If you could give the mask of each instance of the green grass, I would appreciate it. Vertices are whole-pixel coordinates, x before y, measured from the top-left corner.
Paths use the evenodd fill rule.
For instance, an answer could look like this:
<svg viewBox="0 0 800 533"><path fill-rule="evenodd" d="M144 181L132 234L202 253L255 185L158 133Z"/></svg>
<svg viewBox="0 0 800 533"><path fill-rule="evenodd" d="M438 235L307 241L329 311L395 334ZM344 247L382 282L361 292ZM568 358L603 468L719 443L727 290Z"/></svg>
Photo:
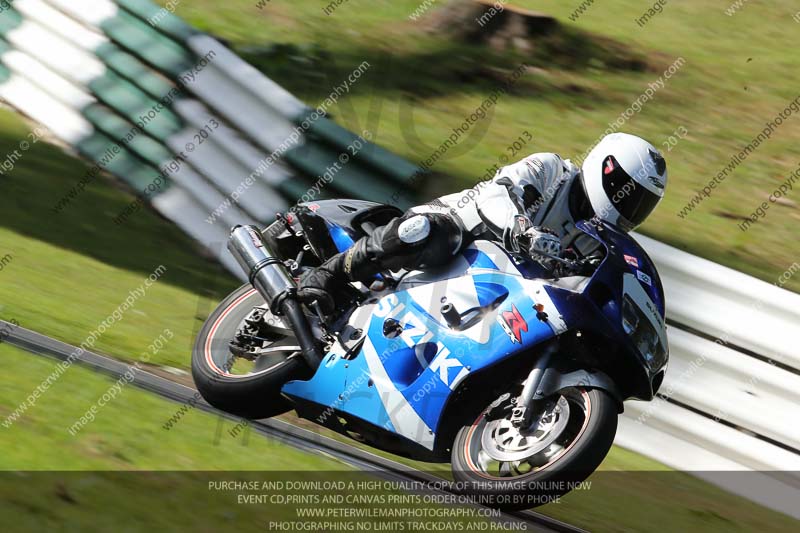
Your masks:
<svg viewBox="0 0 800 533"><path fill-rule="evenodd" d="M0 470L40 470L44 471L103 470L181 470L198 471L221 470L350 470L348 467L322 457L301 452L277 442L251 434L246 440L242 435L232 436L227 433L237 422L224 420L196 409L188 411L170 431L161 427L180 408L180 404L166 400L129 384L123 387L116 397L97 409L95 419L84 426L74 436L68 431L118 380L94 372L74 364L9 428L0 427L3 441L15 445L5 446L0 457ZM0 354L9 375L0 391L0 420L4 421L35 388L55 370L56 362L1 344Z"/></svg>
<svg viewBox="0 0 800 533"><path fill-rule="evenodd" d="M86 191L62 212L55 215L50 209L85 173L87 166L41 140L25 152L12 171L0 180L0 258L8 254L13 257L0 272L0 319L16 319L23 327L39 331L78 346L160 265L167 267L165 273L115 324L99 337L94 348L129 361L138 360L151 342L168 328L175 335L159 353L152 357L152 363L187 369L190 363L190 350L194 335L209 312L224 295L239 284L215 263L206 258L198 246L173 224L148 210L138 213L126 224L118 226L111 221L133 197L102 176L87 186ZM19 116L0 109L0 154L13 151L27 131Z"/></svg>
<svg viewBox="0 0 800 533"><path fill-rule="evenodd" d="M518 0L514 4L553 14L568 28L563 42L539 42L530 53L500 53L423 30L425 25L407 19L420 0L349 0L330 15L323 14L324 2L271 2L261 11L252 0L199 1L181 3L176 12L198 27L228 39L262 70L315 106L365 58L374 66L331 111L338 120L355 132L369 126L377 142L415 161L423 161L488 94L499 75L492 68L506 69L522 60L536 67L497 107L478 143L468 142L469 150L454 150L436 164L425 194L429 196L473 184L524 129L536 137L529 151L555 151L566 157L581 155L676 57L685 57L686 65L622 129L645 137L658 146L682 126L690 132L667 155L671 179L666 198L641 231L667 243L772 282L800 257L795 227L800 218L797 191L790 193L783 205L773 205L767 217L744 234L736 226L798 167L796 143L800 129L800 116L789 120L684 221L676 213L799 92L790 73L800 69L800 56L792 52L798 26L791 18L798 8L792 1L750 2L733 17L724 15L729 3L708 3L673 0L642 29L635 22L648 6L631 0L597 3L574 24L567 18L580 2ZM616 68L602 49L605 41L586 39L588 33L620 42L633 56L644 55L652 67L646 72ZM798 291L800 279L792 279L785 288ZM413 110L414 129L402 127Z"/></svg>
<svg viewBox="0 0 800 533"><path fill-rule="evenodd" d="M75 365L69 368L11 428L0 428L4 445L0 460L0 517L5 531L37 531L67 528L76 531L146 531L220 531L222 527L264 531L268 521L299 520L295 510L303 505L237 504L237 494L298 494L299 490L210 490L209 481L371 481L370 477L324 455L307 453L253 433L229 434L235 423L198 410L189 411L170 431L161 427L180 406L129 384L96 412L96 418L72 436L67 429L106 393L116 380ZM56 362L0 344L0 357L9 376L0 390L0 416L4 421L55 368ZM374 490L376 494L395 495L401 492L385 487ZM435 509L435 505L413 503L412 508ZM372 504L357 504L353 508L380 508ZM464 524L475 523L476 519L455 518Z"/></svg>

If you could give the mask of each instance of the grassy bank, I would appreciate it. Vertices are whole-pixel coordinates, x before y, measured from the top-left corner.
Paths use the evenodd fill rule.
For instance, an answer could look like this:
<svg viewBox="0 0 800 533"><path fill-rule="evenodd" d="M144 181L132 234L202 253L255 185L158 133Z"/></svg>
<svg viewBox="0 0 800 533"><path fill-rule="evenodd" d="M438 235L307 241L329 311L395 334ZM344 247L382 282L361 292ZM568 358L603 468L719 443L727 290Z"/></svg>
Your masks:
<svg viewBox="0 0 800 533"><path fill-rule="evenodd" d="M156 364L188 369L193 336L211 309L238 283L216 263L205 258L197 245L170 222L147 210L139 213L124 225L113 225L112 218L134 198L105 177L99 177L61 213L54 213L51 209L66 191L84 175L87 166L41 140L26 151L10 173L0 178L0 256L12 257L0 270L0 319L16 319L21 326L39 331L78 346L162 265L164 272L112 326L98 337L94 349L131 361L137 360L152 342L167 329L175 335L152 360ZM27 134L27 128L17 114L0 109L0 153L11 152Z"/></svg>
<svg viewBox="0 0 800 533"><path fill-rule="evenodd" d="M316 106L365 59L373 66L331 110L336 119L354 131L370 128L377 142L417 162L424 161L485 98L513 65L523 61L534 67L469 137L433 166L436 173L424 193L429 196L473 184L526 129L536 139L525 151L555 151L567 158L582 154L677 58L686 62L621 129L641 135L667 151L671 180L665 200L641 231L685 250L773 282L800 257L800 242L793 238L800 215L796 186L746 233L737 225L755 210L800 164L796 148L800 117L790 118L683 219L677 213L799 93L790 74L800 68L800 56L791 52L798 26L791 17L798 9L790 0L748 4L733 16L725 15L726 5L673 0L642 27L636 22L649 6L632 0L596 3L573 23L569 17L580 2L517 0L513 4L554 15L564 24L560 37L533 42L532 50L496 52L486 46L456 40L444 31L428 31L428 21L414 22L408 17L421 3L417 0L349 0L327 15L319 2L269 2L260 10L252 0L233 0L223 3L201 0L179 4L176 12L201 28L226 38L263 71ZM609 57L619 44L628 54L645 57L647 69L621 68ZM785 288L800 290L800 280L793 278ZM435 2L427 13L434 13L445 2ZM689 133L679 140L675 133L683 128Z"/></svg>
<svg viewBox="0 0 800 533"><path fill-rule="evenodd" d="M168 431L163 426L181 407L178 403L166 400L125 383L120 389L112 389L117 380L94 372L74 364L14 423L0 427L4 442L15 444L5 447L0 460L0 470L85 471L108 470L183 470L198 471L221 470L349 470L346 466L319 456L311 456L275 441L250 435L243 446L243 435L232 436L228 431L236 424L195 409L188 412ZM55 368L56 362L1 344L0 355L10 377L0 391L0 420L4 421ZM94 420L75 428L74 436L69 429L96 404ZM97 403L107 392L110 399L103 406Z"/></svg>
<svg viewBox="0 0 800 533"><path fill-rule="evenodd" d="M115 380L74 365L11 427L0 427L4 445L0 463L0 514L5 530L14 532L64 529L87 531L191 531L219 531L223 528L250 531L270 530L269 522L307 522L296 510L310 506L298 501L279 503L258 500L240 501L239 496L323 494L318 490L224 489L210 482L252 481L265 482L366 482L375 480L327 456L299 451L283 443L254 434L230 431L236 424L198 410L191 410L168 431L163 425L181 406L127 384L98 410L93 420L73 435L67 429L114 386ZM14 375L0 390L0 418L5 419L55 368L56 362L0 344L0 356L9 375ZM484 518L434 514L431 522L461 522L466 531ZM411 502L409 509L441 511L434 503ZM386 484L371 493L385 496L403 494ZM406 529L419 520L410 515L396 520ZM382 509L379 503L353 504L354 509ZM322 503L314 507L337 509L343 505ZM339 518L338 522L354 522Z"/></svg>

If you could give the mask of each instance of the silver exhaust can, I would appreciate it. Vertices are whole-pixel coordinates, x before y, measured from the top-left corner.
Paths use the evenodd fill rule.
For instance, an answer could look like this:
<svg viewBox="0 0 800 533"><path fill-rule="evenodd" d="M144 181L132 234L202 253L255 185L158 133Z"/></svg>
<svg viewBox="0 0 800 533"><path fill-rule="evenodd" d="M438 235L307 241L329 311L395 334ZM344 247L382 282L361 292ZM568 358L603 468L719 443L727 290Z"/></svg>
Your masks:
<svg viewBox="0 0 800 533"><path fill-rule="evenodd" d="M280 299L296 291L296 285L283 262L269 248L258 229L250 224L242 226L236 226L232 229L227 246L232 255L248 277L249 281L265 300L273 313L279 314Z"/></svg>

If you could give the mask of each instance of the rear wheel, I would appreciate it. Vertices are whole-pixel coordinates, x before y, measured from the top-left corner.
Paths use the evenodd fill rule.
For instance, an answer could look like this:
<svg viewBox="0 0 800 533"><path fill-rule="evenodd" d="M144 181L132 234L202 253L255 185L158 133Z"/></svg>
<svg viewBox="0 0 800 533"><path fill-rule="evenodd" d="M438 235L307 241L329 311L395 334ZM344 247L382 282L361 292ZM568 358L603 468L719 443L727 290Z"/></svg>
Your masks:
<svg viewBox="0 0 800 533"><path fill-rule="evenodd" d="M506 509L524 509L551 502L588 477L602 462L613 442L617 426L617 402L606 392L596 389L569 388L538 404L530 428L518 428L511 422L512 394L502 395L470 425L462 428L457 435L452 450L452 466L455 479L464 483L467 493L480 497L477 501L485 505Z"/></svg>
<svg viewBox="0 0 800 533"><path fill-rule="evenodd" d="M256 419L269 417L288 411L292 406L279 392L286 382L306 376L310 372L300 353L300 349L289 328L266 309L264 300L252 286L244 285L223 300L207 319L196 340L192 356L192 374L199 392L208 403L220 409L243 417Z"/></svg>

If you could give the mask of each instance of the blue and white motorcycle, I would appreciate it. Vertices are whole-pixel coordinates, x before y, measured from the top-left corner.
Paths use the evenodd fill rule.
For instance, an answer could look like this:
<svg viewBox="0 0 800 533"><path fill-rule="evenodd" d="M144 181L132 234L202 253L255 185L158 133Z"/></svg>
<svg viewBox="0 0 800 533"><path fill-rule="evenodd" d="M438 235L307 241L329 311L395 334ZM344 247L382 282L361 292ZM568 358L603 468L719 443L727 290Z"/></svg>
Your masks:
<svg viewBox="0 0 800 533"><path fill-rule="evenodd" d="M370 287L352 283L349 303L329 317L296 301L296 279L306 269L351 246L355 240L400 214L395 207L354 200L329 200L300 206L261 232L251 225L233 229L228 247L251 281L231 294L209 317L198 337L193 354L193 375L199 391L211 405L247 418L265 418L293 409L302 417L383 450L429 462L451 462L455 480L485 503L502 508L525 508L567 491L598 468L612 444L624 399L652 400L662 382L668 358L663 289L652 261L632 237L598 221L578 223L581 230L600 243L603 256L590 261L554 258L544 261L511 252L491 241L475 241L446 267L433 270L382 273Z"/></svg>

